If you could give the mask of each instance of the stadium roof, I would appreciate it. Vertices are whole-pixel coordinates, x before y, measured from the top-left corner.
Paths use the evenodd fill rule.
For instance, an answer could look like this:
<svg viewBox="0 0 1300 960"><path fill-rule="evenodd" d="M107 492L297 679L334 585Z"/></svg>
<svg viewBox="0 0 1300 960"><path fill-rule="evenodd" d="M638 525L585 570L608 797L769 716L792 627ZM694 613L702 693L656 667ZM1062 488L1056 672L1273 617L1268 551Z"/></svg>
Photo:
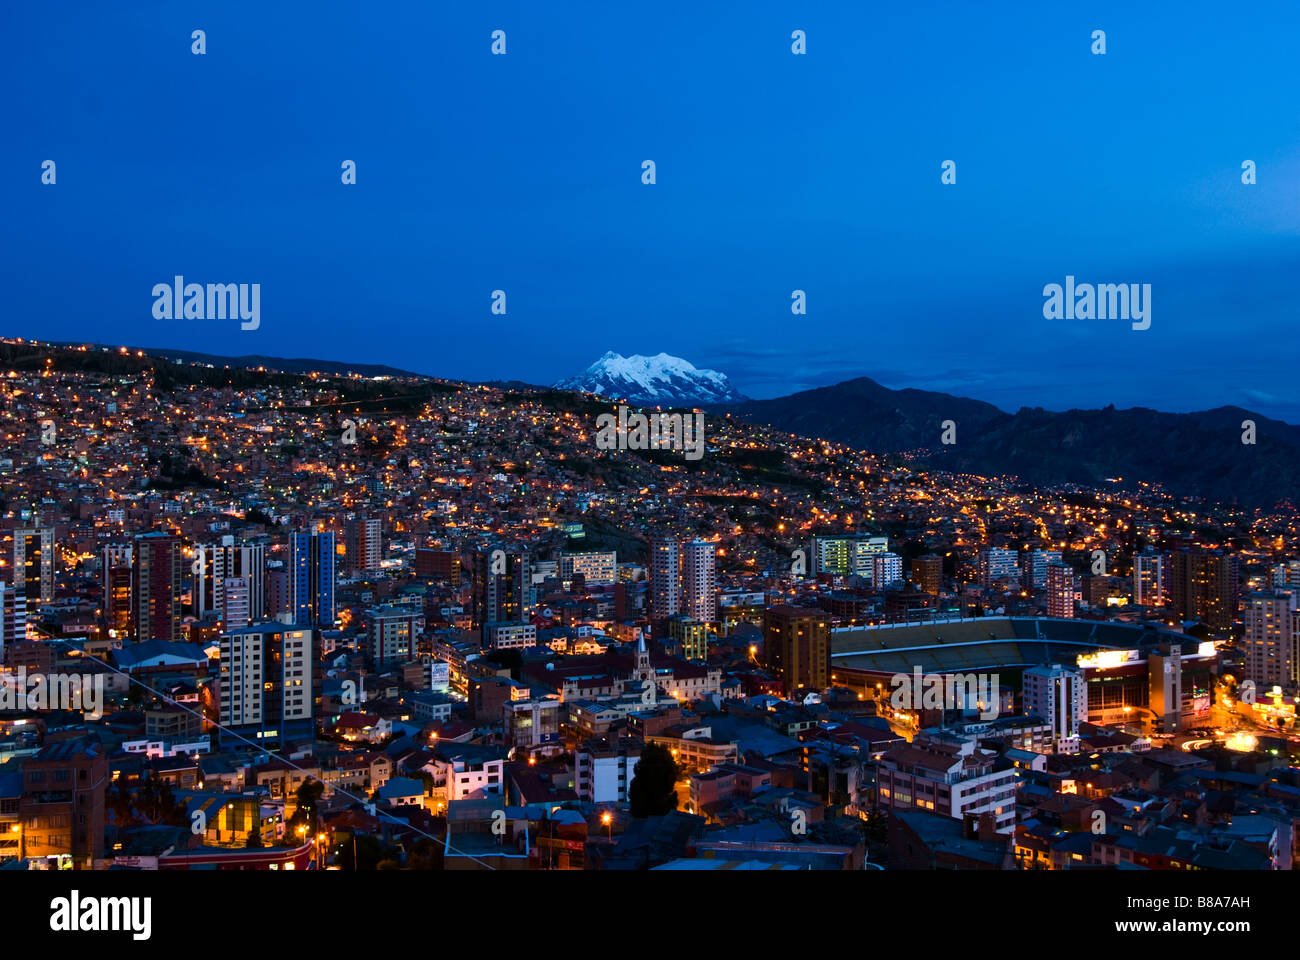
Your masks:
<svg viewBox="0 0 1300 960"><path fill-rule="evenodd" d="M909 673L918 667L925 672L943 673L956 671L1014 669L1050 662L1072 662L1079 653L1102 649L1138 649L1158 643L1199 643L1185 635L1144 625L1044 617L988 617L912 624L836 629L831 632L832 667L886 673Z"/></svg>

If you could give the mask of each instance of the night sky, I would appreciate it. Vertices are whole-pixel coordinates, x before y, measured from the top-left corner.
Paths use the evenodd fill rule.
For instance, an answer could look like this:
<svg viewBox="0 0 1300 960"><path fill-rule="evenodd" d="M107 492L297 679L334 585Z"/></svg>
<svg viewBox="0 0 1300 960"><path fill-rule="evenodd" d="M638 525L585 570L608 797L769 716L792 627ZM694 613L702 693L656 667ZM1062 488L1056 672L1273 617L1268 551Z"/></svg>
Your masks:
<svg viewBox="0 0 1300 960"><path fill-rule="evenodd" d="M270 2L170 2L6 4L0 15L0 82L5 92L0 198L6 336L375 362L451 378L549 383L579 371L606 351L671 354L726 372L743 393L764 398L866 374L889 386L940 389L1014 408L1118 405L1189 411L1232 403L1300 424L1296 288L1300 275L1300 3L1135 3L597 2L320 2L289 12ZM261 283L261 328L244 333L236 321L156 321L151 288L179 274L196 283ZM1044 321L1042 288L1071 274L1080 282L1152 284L1152 328L1139 332L1122 320ZM808 316L790 315L791 290L807 290ZM507 291L508 315L490 315L493 289ZM507 55L490 55L492 30L507 31ZM807 56L791 55L793 29L807 31ZM940 184L941 162L957 162L957 184ZM342 161L357 162L357 185L340 183ZM190 53L193 29L206 30L207 54ZM1106 30L1106 55L1090 53L1092 30ZM1256 161L1258 184L1242 185L1242 161ZM57 162L57 184L41 185L41 163ZM656 161L657 184L640 183L644 159Z"/></svg>

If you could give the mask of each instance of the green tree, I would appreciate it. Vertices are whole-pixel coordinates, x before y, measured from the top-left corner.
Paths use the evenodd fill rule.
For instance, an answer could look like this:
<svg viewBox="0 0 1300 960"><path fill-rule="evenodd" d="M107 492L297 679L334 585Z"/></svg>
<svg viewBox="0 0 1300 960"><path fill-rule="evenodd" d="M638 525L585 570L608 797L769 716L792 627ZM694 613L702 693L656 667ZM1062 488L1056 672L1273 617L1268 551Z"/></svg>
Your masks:
<svg viewBox="0 0 1300 960"><path fill-rule="evenodd" d="M677 796L675 786L679 773L678 765L667 747L652 743L646 745L634 769L634 776L628 794L632 816L642 818L666 814L677 808Z"/></svg>

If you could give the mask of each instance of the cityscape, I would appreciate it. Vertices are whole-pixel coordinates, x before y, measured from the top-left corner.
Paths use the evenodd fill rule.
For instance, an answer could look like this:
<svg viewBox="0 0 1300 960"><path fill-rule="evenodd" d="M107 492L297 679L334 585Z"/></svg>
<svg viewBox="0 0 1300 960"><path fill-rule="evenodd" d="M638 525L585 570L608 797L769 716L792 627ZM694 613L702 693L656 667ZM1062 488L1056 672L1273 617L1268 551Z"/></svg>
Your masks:
<svg viewBox="0 0 1300 960"><path fill-rule="evenodd" d="M740 949L745 924L775 895L753 875L791 871L790 911L760 913L759 950L804 954L812 918L880 950L1021 941L1038 950L1097 935L1289 935L1286 880L1300 857L1300 398L1294 382L1300 162L1295 121L1300 3L1266 0L1245 12L1206 0L1070 3L681 2L279 3L12 4L0 17L7 106L0 163L4 313L0 328L0 902L19 934L188 945L216 934L304 949L373 941L479 953L492 935L587 926L594 911L672 930L675 943ZM731 874L700 903L673 879L682 872ZM455 885L398 878L453 872Z"/></svg>
<svg viewBox="0 0 1300 960"><path fill-rule="evenodd" d="M153 357L138 348L1 340L0 400L8 414L0 478L3 503L0 854L6 867L31 870L1079 870L1291 870L1300 816L1300 731L1295 730L1300 609L1300 530L1293 504L1249 510L1134 482L1095 488L936 472L909 454L879 455L707 413L705 456L692 458L667 430L657 445L597 443L598 423L620 405L624 441L634 418L619 399L571 390L313 370L301 373Z"/></svg>

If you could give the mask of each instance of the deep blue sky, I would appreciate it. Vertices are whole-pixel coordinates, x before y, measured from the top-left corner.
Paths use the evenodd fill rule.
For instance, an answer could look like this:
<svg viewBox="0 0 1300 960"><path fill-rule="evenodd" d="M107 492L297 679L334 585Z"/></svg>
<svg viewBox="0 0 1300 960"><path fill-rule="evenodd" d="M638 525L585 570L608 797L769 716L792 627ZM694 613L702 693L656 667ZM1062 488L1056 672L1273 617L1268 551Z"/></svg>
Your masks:
<svg viewBox="0 0 1300 960"><path fill-rule="evenodd" d="M1024 3L708 2L315 2L167 2L6 4L0 12L0 88L5 91L0 177L6 335L379 362L452 378L552 381L577 372L605 351L673 354L728 373L744 393L765 398L857 376L980 397L1005 408L1134 405L1181 411L1234 403L1299 423L1296 287L1300 277L1300 4L1029 2ZM150 288L180 272L190 281L262 283L262 328L242 333L232 321L155 321ZM1044 321L1042 287L1069 274L1083 281L1152 283L1153 327L1139 333L1122 321ZM790 290L808 291L809 316L791 317ZM492 289L508 291L508 317L489 315ZM507 30L508 55L489 55L493 29ZM792 29L808 31L808 55L790 54ZM342 160L358 162L358 185L339 183ZM207 55L190 54L192 29L207 30ZM1090 54L1091 30L1107 31L1107 55ZM940 185L940 163L957 161L958 184ZM57 161L58 185L40 185L44 159ZM658 184L640 184L642 160L657 161ZM1241 185L1240 163L1257 162L1258 185Z"/></svg>

